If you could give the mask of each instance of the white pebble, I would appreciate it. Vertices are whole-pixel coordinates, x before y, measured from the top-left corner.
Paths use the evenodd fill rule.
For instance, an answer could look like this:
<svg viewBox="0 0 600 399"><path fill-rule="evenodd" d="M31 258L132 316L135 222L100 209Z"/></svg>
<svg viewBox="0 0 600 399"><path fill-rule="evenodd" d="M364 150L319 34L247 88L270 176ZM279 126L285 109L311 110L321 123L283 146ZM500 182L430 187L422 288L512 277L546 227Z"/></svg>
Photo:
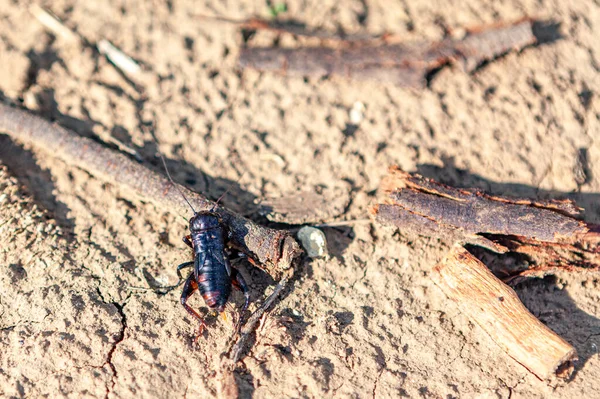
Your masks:
<svg viewBox="0 0 600 399"><path fill-rule="evenodd" d="M306 252L309 257L314 258L325 256L327 253L327 247L325 234L320 230L313 227L305 226L300 229L297 234L298 238Z"/></svg>
<svg viewBox="0 0 600 399"><path fill-rule="evenodd" d="M361 102L355 102L352 108L349 112L350 122L354 125L358 125L362 122L363 118L363 114L365 110L365 105Z"/></svg>

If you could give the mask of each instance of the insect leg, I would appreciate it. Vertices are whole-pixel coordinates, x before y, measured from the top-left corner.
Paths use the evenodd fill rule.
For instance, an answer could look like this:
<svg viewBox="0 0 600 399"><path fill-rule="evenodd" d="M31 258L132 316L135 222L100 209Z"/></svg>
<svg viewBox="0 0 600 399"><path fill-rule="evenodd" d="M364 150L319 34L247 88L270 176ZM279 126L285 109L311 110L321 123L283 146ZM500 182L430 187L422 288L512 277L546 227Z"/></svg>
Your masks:
<svg viewBox="0 0 600 399"><path fill-rule="evenodd" d="M182 295L180 300L187 312L200 322L198 333L195 340L196 342L204 330L205 324L203 318L193 309L187 304L187 301L192 294L198 289L198 285L194 277L194 273L192 272L187 279L185 283L182 291Z"/></svg>
<svg viewBox="0 0 600 399"><path fill-rule="evenodd" d="M194 265L194 261L191 261L180 264L177 268L177 272L179 280L179 283L177 284L178 286L183 279L183 277L181 274L181 270L188 267L192 267Z"/></svg>
<svg viewBox="0 0 600 399"><path fill-rule="evenodd" d="M252 254L246 252L239 248L235 248L230 246L228 249L228 252L230 256L230 261L235 261L241 259L245 259L249 262L254 266L260 268L260 267L259 263L255 260L254 259Z"/></svg>
<svg viewBox="0 0 600 399"><path fill-rule="evenodd" d="M239 246L232 245L233 232L224 225L224 232L226 239L226 244L231 254L237 258L245 258L254 266L260 268L259 261L255 260L254 255L246 249L238 247ZM235 255L233 255L234 251L239 252Z"/></svg>
<svg viewBox="0 0 600 399"><path fill-rule="evenodd" d="M244 295L245 299L245 303L242 309L244 312L248 308L250 301L250 292L248 287L243 277L239 271L235 269L232 269L232 283L234 287L241 291Z"/></svg>
<svg viewBox="0 0 600 399"><path fill-rule="evenodd" d="M193 245L191 241L191 235L187 235L182 238L183 242L191 248L193 249Z"/></svg>
<svg viewBox="0 0 600 399"><path fill-rule="evenodd" d="M241 327L243 319L243 312L248 308L250 301L250 292L248 287L241 273L236 269L232 269L232 273L231 277L233 286L244 293L245 301L244 305L240 311L239 317L236 328L238 332Z"/></svg>

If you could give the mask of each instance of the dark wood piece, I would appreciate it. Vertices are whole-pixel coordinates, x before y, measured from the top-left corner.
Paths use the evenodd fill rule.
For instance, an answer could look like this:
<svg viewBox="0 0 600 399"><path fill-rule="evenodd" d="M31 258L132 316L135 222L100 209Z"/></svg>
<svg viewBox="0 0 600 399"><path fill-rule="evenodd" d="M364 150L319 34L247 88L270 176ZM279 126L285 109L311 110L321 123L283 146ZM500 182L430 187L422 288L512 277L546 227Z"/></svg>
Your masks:
<svg viewBox="0 0 600 399"><path fill-rule="evenodd" d="M438 237L450 243L458 241L484 247L498 253L517 253L525 256L528 262L519 269L493 270L498 275L502 275L506 281L527 276L540 276L560 270L600 271L600 228L577 219L582 210L570 201L544 201L488 195L478 190L453 188L415 174L406 173L393 166L380 187L386 198L385 202L374 207L372 211L377 221L399 227L403 231L407 231L422 235Z"/></svg>
<svg viewBox="0 0 600 399"><path fill-rule="evenodd" d="M537 42L533 33L531 20L524 20L513 24L499 25L470 32L463 39L448 39L435 43L417 43L382 45L375 45L377 41L353 40L340 40L335 47L327 46L309 47L296 49L274 48L248 48L240 50L239 63L242 68L252 68L263 71L273 71L292 75L321 77L329 75L337 75L351 79L376 81L387 84L405 87L422 88L427 84L427 76L433 71L447 64L458 64L467 72L472 72L485 61L491 60L512 50L518 50ZM273 30L270 25L260 24L253 20L249 26L257 29L266 27Z"/></svg>
<svg viewBox="0 0 600 399"><path fill-rule="evenodd" d="M506 353L541 379L548 379L555 375L565 378L571 375L577 355L575 349L529 313L520 301L513 290L495 276L499 276L506 282L516 282L529 276L541 276L559 271L600 271L600 238L598 226L587 224L578 218L582 211L571 201L545 201L489 195L476 189L458 189L392 167L380 186L380 192L386 199L371 210L377 221L398 227L401 231L436 237L450 244L455 243L451 251L433 270L433 280L460 308L471 320L481 326ZM520 264L496 261L491 270L471 252L461 245L466 243L485 248L504 255L494 256L483 251L480 255L502 260L505 256L517 255L526 260Z"/></svg>

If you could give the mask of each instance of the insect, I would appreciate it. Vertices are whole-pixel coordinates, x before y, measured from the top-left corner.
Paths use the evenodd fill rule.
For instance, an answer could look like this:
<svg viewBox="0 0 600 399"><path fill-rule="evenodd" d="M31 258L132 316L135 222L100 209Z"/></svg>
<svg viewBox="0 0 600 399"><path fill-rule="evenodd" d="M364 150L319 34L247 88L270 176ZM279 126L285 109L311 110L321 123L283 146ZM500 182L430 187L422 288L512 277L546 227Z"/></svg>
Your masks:
<svg viewBox="0 0 600 399"><path fill-rule="evenodd" d="M183 237L184 242L194 250L194 260L183 263L177 267L178 276L182 281L181 270L189 267L193 267L184 284L180 301L187 312L200 323L196 341L205 329L204 319L187 302L195 291L199 291L209 309L215 310L225 316L224 311L233 287L237 288L244 294L245 302L240 312L236 326L237 331L241 326L243 312L248 308L250 301L249 289L243 277L236 269L231 267L230 259L232 255L231 250L228 245L228 232L226 226L214 209L225 193L217 201L211 210L196 212L193 207L180 189L173 181L168 171L164 157L160 154L164 166L168 176L192 210L194 215L189 222L190 234Z"/></svg>

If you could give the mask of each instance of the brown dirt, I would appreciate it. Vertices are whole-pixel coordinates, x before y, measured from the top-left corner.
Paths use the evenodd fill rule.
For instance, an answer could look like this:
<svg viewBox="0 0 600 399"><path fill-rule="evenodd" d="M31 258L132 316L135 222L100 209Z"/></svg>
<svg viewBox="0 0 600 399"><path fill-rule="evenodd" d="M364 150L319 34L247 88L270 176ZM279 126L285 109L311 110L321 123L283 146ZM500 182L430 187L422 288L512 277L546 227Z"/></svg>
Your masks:
<svg viewBox="0 0 600 399"><path fill-rule="evenodd" d="M363 219L389 163L459 186L477 186L499 194L548 198L571 197L587 209L586 221L600 222L600 104L598 97L600 58L600 4L592 0L573 2L552 1L446 2L329 1L288 2L288 14L313 26L374 34L394 31L409 40L441 39L445 30L534 16L557 20L562 38L494 61L469 77L456 68L443 69L425 91L411 91L383 85L332 78L315 80L236 70L235 61L241 38L235 27L197 20L194 14L209 13L236 18L265 15L265 3L150 1L78 2L59 0L46 4L70 26L91 41L107 38L151 70L140 82L148 91L145 99L92 48L55 39L27 12L27 2L0 2L0 94L85 135L94 135L107 142L115 138L138 151L147 164L158 165L150 132L155 132L175 179L215 198L246 172L223 203L232 208L256 216L255 199L323 187L349 190L351 202L338 219ZM191 258L180 238L186 231L181 218L134 199L118 188L35 149L24 148L0 136L0 397L208 397L216 395L217 363L233 327L209 316L209 333L196 348L190 341L197 325L178 304L179 288L165 293L159 288L177 282L176 265ZM479 327L467 320L430 279L430 269L448 248L434 239L404 236L381 226L360 224L326 229L331 257L301 264L293 288L259 328L254 345L234 373L243 397L563 397L591 397L600 390L600 293L598 275L564 275L524 283L516 290L531 312L576 347L581 357L571 382L541 382L503 353ZM264 273L246 267L254 302L261 302L273 282ZM365 104L365 119L348 135L349 111L357 101ZM254 43L272 44L273 36L259 34ZM581 152L587 153L588 168L576 167ZM202 300L195 296L191 304L201 308ZM284 38L281 44L294 45L294 39Z"/></svg>

